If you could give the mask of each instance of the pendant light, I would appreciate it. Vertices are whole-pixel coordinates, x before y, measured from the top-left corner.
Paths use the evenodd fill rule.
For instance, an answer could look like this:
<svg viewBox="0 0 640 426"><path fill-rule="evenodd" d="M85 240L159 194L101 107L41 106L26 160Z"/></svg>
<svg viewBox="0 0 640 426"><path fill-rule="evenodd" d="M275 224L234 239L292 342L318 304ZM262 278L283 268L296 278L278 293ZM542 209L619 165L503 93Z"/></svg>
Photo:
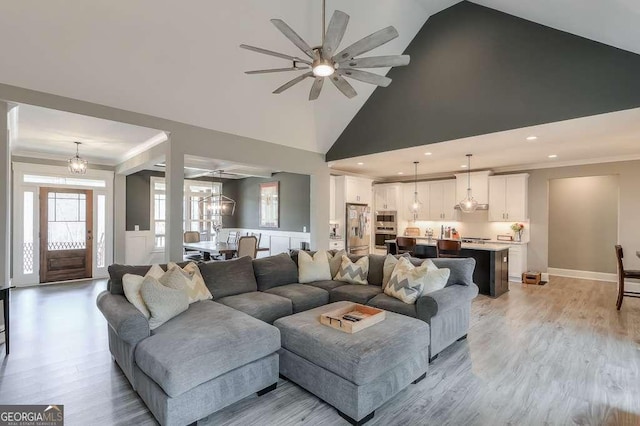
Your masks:
<svg viewBox="0 0 640 426"><path fill-rule="evenodd" d="M76 155L68 160L68 169L70 173L75 174L84 175L87 170L87 164L88 164L87 160L83 159L79 156L79 145L81 145L81 142L74 142L76 145Z"/></svg>
<svg viewBox="0 0 640 426"><path fill-rule="evenodd" d="M468 181L468 185L466 198L460 201L459 205L462 212L467 213L471 213L475 211L478 207L478 202L473 198L472 193L470 181L470 176L471 170L470 163L472 154L467 154L468 162L467 169Z"/></svg>
<svg viewBox="0 0 640 426"><path fill-rule="evenodd" d="M409 210L413 217L413 221L417 220L417 217L422 207L422 203L418 200L417 179L417 169L419 162L415 161L414 164L414 198L412 202L409 206Z"/></svg>

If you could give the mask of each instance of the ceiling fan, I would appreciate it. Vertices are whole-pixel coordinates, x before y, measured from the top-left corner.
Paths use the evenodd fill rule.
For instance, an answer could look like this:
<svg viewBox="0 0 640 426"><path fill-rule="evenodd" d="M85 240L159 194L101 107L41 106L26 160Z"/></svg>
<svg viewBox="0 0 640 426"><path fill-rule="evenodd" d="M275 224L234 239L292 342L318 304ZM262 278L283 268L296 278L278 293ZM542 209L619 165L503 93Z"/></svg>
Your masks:
<svg viewBox="0 0 640 426"><path fill-rule="evenodd" d="M358 94L353 87L344 77L350 78L379 86L386 87L393 81L388 77L365 71L359 69L364 68L371 68L404 66L409 64L410 59L409 55L399 55L355 58L396 38L399 34L394 27L390 26L378 31L335 53L345 33L350 16L339 10L334 11L327 29L325 21L326 11L326 0L323 0L322 23L322 45L315 47L311 47L288 25L280 19L271 19L272 23L294 44L310 59L302 58L243 44L241 48L291 61L292 67L249 71L245 74L258 74L307 70L311 69L277 88L273 93L277 95L308 78L314 78L308 100L316 100L319 96L325 77L329 77L332 83L348 98L352 98Z"/></svg>

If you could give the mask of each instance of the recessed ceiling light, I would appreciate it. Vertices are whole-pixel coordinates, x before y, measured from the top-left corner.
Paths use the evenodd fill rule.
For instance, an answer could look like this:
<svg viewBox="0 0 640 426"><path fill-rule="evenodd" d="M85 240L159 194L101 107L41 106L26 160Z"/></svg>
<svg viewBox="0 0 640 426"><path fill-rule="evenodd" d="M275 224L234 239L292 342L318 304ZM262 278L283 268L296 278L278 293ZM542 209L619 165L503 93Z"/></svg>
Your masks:
<svg viewBox="0 0 640 426"><path fill-rule="evenodd" d="M405 173L401 172L396 173L399 175L403 175Z"/></svg>
<svg viewBox="0 0 640 426"><path fill-rule="evenodd" d="M431 152L427 152L423 155L427 156L431 156L433 154Z"/></svg>
<svg viewBox="0 0 640 426"><path fill-rule="evenodd" d="M361 166L365 164L363 162L359 162L358 161L357 165Z"/></svg>
<svg viewBox="0 0 640 426"><path fill-rule="evenodd" d="M552 159L555 158L556 158L559 156L555 154L552 154L547 157Z"/></svg>
<svg viewBox="0 0 640 426"><path fill-rule="evenodd" d="M462 168L466 168L469 166L462 164L464 165L459 166Z"/></svg>
<svg viewBox="0 0 640 426"><path fill-rule="evenodd" d="M534 135L527 137L526 140L529 141L534 141L538 139L537 136L532 136Z"/></svg>

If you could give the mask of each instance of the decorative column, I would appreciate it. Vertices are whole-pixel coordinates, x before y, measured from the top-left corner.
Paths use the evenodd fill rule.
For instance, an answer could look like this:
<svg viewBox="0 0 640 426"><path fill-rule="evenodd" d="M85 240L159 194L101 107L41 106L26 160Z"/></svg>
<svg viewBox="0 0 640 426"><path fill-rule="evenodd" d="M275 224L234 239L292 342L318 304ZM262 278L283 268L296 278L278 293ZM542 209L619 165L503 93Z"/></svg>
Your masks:
<svg viewBox="0 0 640 426"><path fill-rule="evenodd" d="M11 236L11 173L10 134L9 125L9 119L8 115L11 108L6 102L0 101L0 285L5 284L9 284L10 278L10 272L11 252L10 248Z"/></svg>
<svg viewBox="0 0 640 426"><path fill-rule="evenodd" d="M184 151L179 144L175 134L170 134L166 146L166 172L165 176L166 188L166 204L165 257L167 261L179 262L183 260L183 209L184 187Z"/></svg>
<svg viewBox="0 0 640 426"><path fill-rule="evenodd" d="M329 210L330 206L330 170L325 166L314 172L310 177L310 233L310 245L311 249L316 250L322 249L329 250L329 228L330 214Z"/></svg>

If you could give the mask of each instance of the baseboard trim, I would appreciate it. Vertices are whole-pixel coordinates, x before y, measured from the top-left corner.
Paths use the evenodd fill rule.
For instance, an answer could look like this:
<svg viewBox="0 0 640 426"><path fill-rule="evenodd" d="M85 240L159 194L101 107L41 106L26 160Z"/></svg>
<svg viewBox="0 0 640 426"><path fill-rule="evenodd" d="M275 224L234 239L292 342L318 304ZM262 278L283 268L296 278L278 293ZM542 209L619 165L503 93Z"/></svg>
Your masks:
<svg viewBox="0 0 640 426"><path fill-rule="evenodd" d="M548 273L543 275L543 281L546 274L548 282L548 276L552 275L556 276L591 280L607 282L616 284L618 280L617 274L586 271L573 270L557 268L548 268ZM640 282L627 280L625 283L625 289L629 291L640 292Z"/></svg>

